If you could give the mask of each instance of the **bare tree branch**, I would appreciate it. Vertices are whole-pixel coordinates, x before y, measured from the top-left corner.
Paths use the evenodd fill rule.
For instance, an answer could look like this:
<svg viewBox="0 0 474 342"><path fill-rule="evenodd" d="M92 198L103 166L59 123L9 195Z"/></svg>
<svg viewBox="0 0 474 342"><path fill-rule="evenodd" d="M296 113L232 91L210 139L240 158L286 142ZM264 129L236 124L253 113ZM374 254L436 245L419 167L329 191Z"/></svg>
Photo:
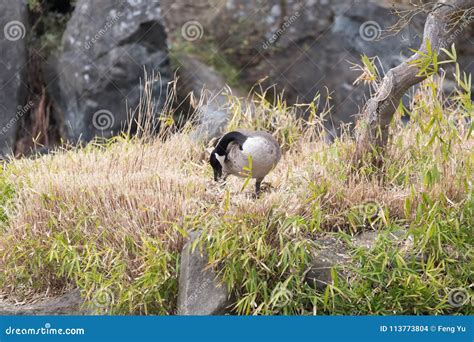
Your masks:
<svg viewBox="0 0 474 342"><path fill-rule="evenodd" d="M423 42L418 52L404 62L388 71L374 96L367 101L356 127L357 148L354 156L357 163L361 161L367 153L374 149L378 152L382 152L387 142L389 125L401 99L408 89L425 79L426 75L420 74L420 70L416 62L432 52L437 53L443 48L450 44L451 30L463 20L474 21L472 16L474 7L474 0L446 0L437 4L427 18L424 28ZM470 14L466 19L466 13Z"/></svg>

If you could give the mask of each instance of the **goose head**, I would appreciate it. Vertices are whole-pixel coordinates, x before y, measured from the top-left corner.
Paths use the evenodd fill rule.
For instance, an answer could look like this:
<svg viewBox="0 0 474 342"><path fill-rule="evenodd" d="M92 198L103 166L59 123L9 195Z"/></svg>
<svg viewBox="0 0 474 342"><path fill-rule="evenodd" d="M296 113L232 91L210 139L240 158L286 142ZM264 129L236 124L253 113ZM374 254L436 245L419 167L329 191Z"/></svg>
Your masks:
<svg viewBox="0 0 474 342"><path fill-rule="evenodd" d="M242 139L243 135L237 132L230 132L219 138L215 140L214 145L214 149L211 153L209 162L213 169L214 175L214 180L219 181L223 174L223 167L227 157L227 149L230 143L238 138Z"/></svg>

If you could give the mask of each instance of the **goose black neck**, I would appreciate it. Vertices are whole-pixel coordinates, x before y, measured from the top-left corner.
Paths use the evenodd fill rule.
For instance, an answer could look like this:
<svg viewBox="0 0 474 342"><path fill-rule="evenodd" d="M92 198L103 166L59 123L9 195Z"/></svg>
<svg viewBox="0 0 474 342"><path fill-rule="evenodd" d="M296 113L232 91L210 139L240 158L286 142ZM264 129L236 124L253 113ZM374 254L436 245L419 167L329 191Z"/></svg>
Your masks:
<svg viewBox="0 0 474 342"><path fill-rule="evenodd" d="M234 142L242 146L245 141L247 137L241 133L236 131L234 131L226 134L221 138L219 142L215 148L214 153L216 153L221 156L226 155L227 148L229 144L229 143Z"/></svg>

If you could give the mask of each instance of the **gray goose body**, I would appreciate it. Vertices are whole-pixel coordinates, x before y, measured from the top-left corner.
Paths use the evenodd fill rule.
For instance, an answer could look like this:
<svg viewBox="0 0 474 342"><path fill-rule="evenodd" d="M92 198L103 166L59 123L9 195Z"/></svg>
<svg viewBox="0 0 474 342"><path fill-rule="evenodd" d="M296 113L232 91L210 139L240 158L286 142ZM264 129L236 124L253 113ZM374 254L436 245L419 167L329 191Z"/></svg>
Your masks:
<svg viewBox="0 0 474 342"><path fill-rule="evenodd" d="M211 154L210 162L214 170L214 177L216 181L221 176L233 175L245 178L249 176L250 162L251 159L251 177L256 179L256 192L259 193L262 180L277 164L281 158L281 150L277 141L268 133L262 131L238 130L226 134L219 140L214 150Z"/></svg>

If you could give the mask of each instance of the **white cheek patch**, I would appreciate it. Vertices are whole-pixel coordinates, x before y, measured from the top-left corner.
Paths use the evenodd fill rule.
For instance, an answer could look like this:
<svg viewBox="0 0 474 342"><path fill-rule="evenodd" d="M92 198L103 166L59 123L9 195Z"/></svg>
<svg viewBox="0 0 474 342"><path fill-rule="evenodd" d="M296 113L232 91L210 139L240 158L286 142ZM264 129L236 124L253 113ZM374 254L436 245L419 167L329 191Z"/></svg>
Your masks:
<svg viewBox="0 0 474 342"><path fill-rule="evenodd" d="M218 160L222 167L224 164L225 156L221 156L216 153L215 152L215 156L217 160Z"/></svg>

